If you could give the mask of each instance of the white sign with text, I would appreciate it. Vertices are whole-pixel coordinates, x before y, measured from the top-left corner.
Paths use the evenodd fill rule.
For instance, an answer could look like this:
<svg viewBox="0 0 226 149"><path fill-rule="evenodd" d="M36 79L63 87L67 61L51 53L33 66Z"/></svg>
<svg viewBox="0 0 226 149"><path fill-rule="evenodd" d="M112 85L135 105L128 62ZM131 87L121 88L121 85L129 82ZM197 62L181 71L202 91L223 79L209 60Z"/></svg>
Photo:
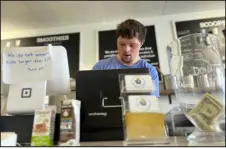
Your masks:
<svg viewBox="0 0 226 149"><path fill-rule="evenodd" d="M53 46L49 45L48 46L32 47L25 47L7 48L2 52L3 56L3 65L2 69L3 73L3 82L7 84L18 84L28 82L36 82L43 81L51 79L52 75L52 62L51 53L52 47Z"/></svg>

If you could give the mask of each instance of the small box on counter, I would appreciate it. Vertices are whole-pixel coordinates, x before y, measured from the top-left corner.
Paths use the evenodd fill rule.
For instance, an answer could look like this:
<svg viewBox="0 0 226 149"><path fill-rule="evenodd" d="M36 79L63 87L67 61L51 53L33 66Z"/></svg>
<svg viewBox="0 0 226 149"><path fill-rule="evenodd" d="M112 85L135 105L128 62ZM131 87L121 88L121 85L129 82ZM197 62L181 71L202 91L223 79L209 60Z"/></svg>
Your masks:
<svg viewBox="0 0 226 149"><path fill-rule="evenodd" d="M31 146L53 146L54 144L54 130L55 126L56 110L56 106L47 106L45 109L41 110L36 110L35 113L33 126L31 142Z"/></svg>
<svg viewBox="0 0 226 149"><path fill-rule="evenodd" d="M17 134L14 132L1 132L1 146L16 146L17 142Z"/></svg>

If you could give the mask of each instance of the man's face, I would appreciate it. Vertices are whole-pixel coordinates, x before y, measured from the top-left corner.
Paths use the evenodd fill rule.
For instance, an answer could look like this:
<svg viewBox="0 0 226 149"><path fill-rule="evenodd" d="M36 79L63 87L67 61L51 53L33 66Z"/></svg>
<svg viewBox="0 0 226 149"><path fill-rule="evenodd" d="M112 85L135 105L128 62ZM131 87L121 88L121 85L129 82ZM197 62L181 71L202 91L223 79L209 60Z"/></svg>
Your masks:
<svg viewBox="0 0 226 149"><path fill-rule="evenodd" d="M130 64L131 63L135 60L136 60L137 57L139 57L139 51L143 43L144 42L139 41L139 39L135 37L130 39L126 38L122 38L120 35L117 40L117 46L119 58L126 64Z"/></svg>

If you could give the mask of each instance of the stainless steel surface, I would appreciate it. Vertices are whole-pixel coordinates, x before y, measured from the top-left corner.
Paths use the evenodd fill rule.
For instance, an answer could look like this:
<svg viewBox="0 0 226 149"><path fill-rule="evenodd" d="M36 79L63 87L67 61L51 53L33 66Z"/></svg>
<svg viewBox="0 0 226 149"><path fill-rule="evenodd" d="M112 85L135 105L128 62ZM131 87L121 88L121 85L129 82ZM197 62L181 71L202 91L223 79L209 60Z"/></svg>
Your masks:
<svg viewBox="0 0 226 149"><path fill-rule="evenodd" d="M70 78L70 86L72 91L75 91L76 89L76 82L74 78Z"/></svg>
<svg viewBox="0 0 226 149"><path fill-rule="evenodd" d="M172 109L166 114L165 115L165 123L168 127L168 132L169 136L187 136L194 131L195 127L190 122L184 114L179 107L176 107Z"/></svg>
<svg viewBox="0 0 226 149"><path fill-rule="evenodd" d="M164 75L163 78L164 76L165 85L166 89L171 89L169 90L173 89L173 83L171 75Z"/></svg>
<svg viewBox="0 0 226 149"><path fill-rule="evenodd" d="M55 105L57 108L56 113L61 113L61 101L64 100L64 96L49 96L49 105Z"/></svg>
<svg viewBox="0 0 226 149"><path fill-rule="evenodd" d="M2 95L1 96L1 115L4 115L6 112L6 110L7 98Z"/></svg>

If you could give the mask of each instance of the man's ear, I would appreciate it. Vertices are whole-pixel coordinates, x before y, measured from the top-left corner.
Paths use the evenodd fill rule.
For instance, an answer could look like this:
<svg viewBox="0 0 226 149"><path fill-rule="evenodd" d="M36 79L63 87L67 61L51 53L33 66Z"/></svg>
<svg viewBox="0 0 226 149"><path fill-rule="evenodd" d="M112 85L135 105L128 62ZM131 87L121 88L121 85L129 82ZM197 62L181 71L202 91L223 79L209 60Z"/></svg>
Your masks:
<svg viewBox="0 0 226 149"><path fill-rule="evenodd" d="M145 41L144 39L142 42L141 40L141 47L142 47Z"/></svg>

